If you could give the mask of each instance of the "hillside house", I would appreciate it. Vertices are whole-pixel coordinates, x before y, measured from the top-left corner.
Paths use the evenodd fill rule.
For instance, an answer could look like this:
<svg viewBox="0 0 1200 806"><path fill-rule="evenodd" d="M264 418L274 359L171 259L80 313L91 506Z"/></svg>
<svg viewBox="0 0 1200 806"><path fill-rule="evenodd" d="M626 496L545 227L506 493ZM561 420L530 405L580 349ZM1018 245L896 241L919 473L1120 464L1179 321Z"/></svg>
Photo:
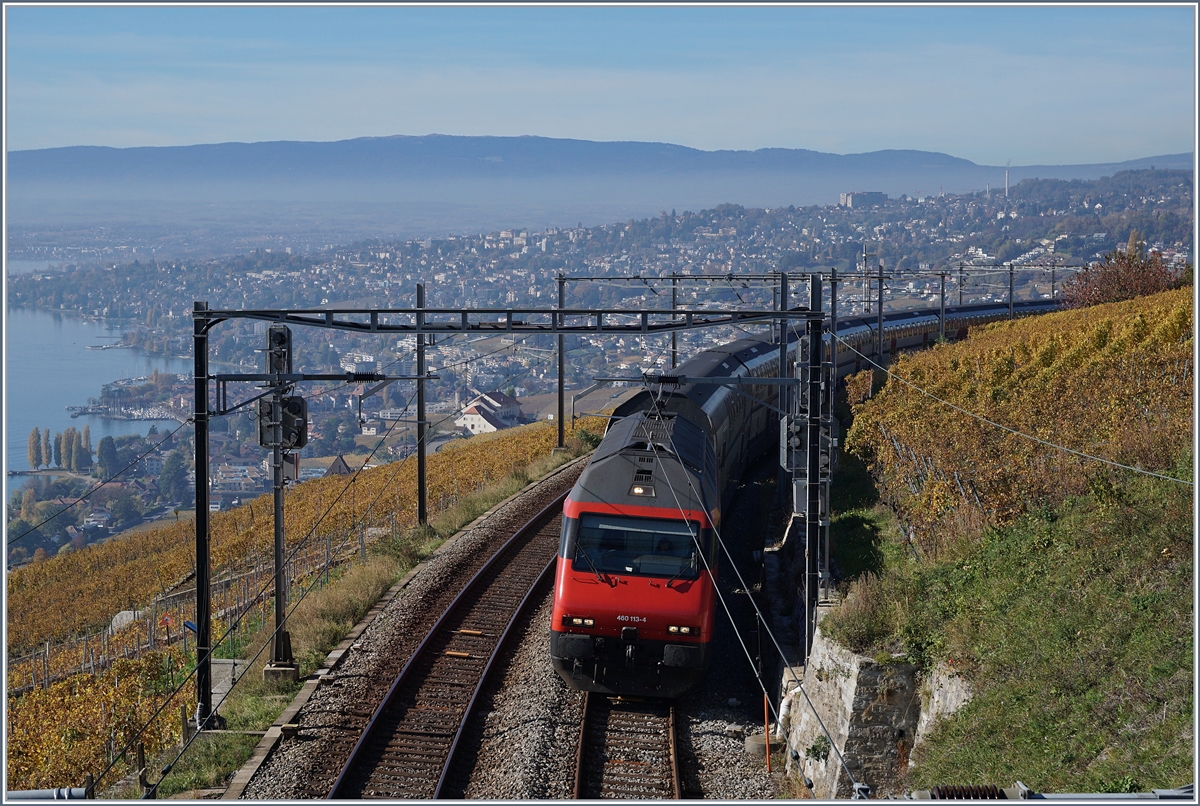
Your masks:
<svg viewBox="0 0 1200 806"><path fill-rule="evenodd" d="M455 425L468 431L472 434L489 433L510 428L518 424L521 418L521 409L517 400L499 391L493 391L479 395L469 402L462 415L455 420Z"/></svg>

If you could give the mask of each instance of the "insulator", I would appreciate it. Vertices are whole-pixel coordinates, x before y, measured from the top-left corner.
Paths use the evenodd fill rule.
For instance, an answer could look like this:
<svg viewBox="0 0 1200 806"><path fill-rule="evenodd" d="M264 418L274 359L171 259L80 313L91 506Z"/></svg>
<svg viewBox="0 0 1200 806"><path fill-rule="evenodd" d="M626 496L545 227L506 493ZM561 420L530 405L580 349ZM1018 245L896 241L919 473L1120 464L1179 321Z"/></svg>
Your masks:
<svg viewBox="0 0 1200 806"><path fill-rule="evenodd" d="M1008 799L1003 791L994 785L945 785L937 786L930 790L930 799Z"/></svg>

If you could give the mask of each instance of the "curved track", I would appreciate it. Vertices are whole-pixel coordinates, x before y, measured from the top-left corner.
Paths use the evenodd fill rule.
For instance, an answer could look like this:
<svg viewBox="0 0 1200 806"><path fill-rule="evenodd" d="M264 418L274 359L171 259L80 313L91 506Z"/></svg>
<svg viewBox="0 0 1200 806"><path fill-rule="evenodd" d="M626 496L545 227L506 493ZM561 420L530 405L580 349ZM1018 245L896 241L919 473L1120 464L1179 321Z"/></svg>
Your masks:
<svg viewBox="0 0 1200 806"><path fill-rule="evenodd" d="M676 738L676 709L672 703L659 701L628 701L592 693L586 693L577 755L576 778L573 796L578 799L615 798L644 799L680 799L682 791Z"/></svg>
<svg viewBox="0 0 1200 806"><path fill-rule="evenodd" d="M514 622L518 620L534 588L552 572L559 545L563 494L522 528L472 579L427 635L398 676L357 743L328 797L332 799L383 798L438 798L461 735L483 683Z"/></svg>

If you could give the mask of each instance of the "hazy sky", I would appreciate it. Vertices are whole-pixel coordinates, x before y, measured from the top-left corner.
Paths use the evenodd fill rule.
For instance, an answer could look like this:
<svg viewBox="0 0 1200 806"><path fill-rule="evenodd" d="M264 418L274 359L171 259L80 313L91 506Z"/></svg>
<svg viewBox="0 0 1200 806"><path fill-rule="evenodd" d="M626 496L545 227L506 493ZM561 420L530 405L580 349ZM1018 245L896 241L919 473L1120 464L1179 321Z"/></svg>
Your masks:
<svg viewBox="0 0 1200 806"><path fill-rule="evenodd" d="M396 134L533 135L599 140L665 141L705 149L804 148L845 154L891 148L939 151L987 164L1091 163L1191 151L1195 141L1196 11L1190 5L951 7L940 6L604 7L269 7L219 6L182 7L5 6L6 145L9 150L75 145L135 146L271 140L331 140Z"/></svg>

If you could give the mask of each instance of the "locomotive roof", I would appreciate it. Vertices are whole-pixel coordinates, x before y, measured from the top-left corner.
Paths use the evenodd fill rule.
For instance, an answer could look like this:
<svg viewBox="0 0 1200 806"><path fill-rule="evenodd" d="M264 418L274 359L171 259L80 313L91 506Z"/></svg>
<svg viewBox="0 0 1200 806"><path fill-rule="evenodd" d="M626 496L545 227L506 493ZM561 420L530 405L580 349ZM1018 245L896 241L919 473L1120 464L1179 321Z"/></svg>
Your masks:
<svg viewBox="0 0 1200 806"><path fill-rule="evenodd" d="M719 503L717 471L714 452L703 429L682 416L639 411L613 423L570 494L573 502L660 509L663 517L675 517L679 508L707 513ZM632 494L631 485L639 483L657 487L657 492L646 496ZM650 474L650 478L638 478L644 474Z"/></svg>
<svg viewBox="0 0 1200 806"><path fill-rule="evenodd" d="M705 434L698 426L685 418L669 414L658 416L643 412L638 412L613 423L601 444L597 449L592 461L598 462L623 450L640 450L673 454L696 471L702 471L704 463Z"/></svg>

